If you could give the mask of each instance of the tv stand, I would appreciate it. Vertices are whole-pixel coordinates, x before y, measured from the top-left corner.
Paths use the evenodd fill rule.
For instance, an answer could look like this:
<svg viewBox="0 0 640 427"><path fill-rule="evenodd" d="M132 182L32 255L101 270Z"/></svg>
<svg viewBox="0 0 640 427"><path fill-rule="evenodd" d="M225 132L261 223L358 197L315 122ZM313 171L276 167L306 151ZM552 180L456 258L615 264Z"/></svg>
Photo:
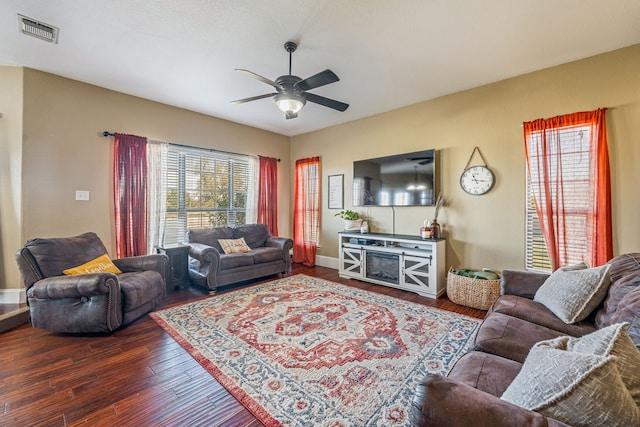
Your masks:
<svg viewBox="0 0 640 427"><path fill-rule="evenodd" d="M339 277L351 278L410 291L426 297L436 298L446 292L445 265L446 250L445 239L422 239L418 236L370 233L364 234L349 232L339 232Z"/></svg>

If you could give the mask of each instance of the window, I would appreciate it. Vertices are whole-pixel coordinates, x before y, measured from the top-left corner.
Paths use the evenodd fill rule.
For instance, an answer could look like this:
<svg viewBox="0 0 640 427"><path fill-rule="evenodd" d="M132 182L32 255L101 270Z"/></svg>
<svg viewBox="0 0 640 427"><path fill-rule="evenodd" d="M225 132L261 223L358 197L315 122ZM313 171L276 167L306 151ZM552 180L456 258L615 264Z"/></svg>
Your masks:
<svg viewBox="0 0 640 427"><path fill-rule="evenodd" d="M319 157L296 160L294 188L294 216L293 220L294 232L293 262L311 266L315 265L316 248L318 244L319 236L320 178L321 174Z"/></svg>
<svg viewBox="0 0 640 427"><path fill-rule="evenodd" d="M254 192L255 171L249 157L169 144L166 165L166 194L167 199L164 244L172 244L184 241L188 229L241 224L247 223L248 208L251 204L250 198Z"/></svg>
<svg viewBox="0 0 640 427"><path fill-rule="evenodd" d="M527 182L526 260L527 268L531 270L551 271L563 266L584 261L591 265L601 265L612 256L609 170L604 109L591 112L577 113L524 123L524 129L528 171Z"/></svg>

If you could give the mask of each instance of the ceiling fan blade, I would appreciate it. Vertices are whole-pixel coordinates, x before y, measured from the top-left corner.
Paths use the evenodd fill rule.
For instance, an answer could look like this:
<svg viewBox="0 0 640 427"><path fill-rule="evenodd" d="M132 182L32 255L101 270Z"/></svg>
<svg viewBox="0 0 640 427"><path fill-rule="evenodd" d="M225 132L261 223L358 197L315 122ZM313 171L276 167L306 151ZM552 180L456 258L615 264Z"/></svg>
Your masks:
<svg viewBox="0 0 640 427"><path fill-rule="evenodd" d="M350 105L339 101L338 101L317 95L310 93L305 92L304 95L307 101L322 105L339 111L344 112Z"/></svg>
<svg viewBox="0 0 640 427"><path fill-rule="evenodd" d="M230 102L233 104L239 104L257 100L270 97L271 97L278 94L276 93L269 93L271 94L266 94L237 100L233 101Z"/></svg>
<svg viewBox="0 0 640 427"><path fill-rule="evenodd" d="M239 72L253 78L262 82L270 85L277 89L282 89L277 83L271 80L245 69L237 69L235 70Z"/></svg>
<svg viewBox="0 0 640 427"><path fill-rule="evenodd" d="M287 120L299 117L297 113L290 112L284 113Z"/></svg>
<svg viewBox="0 0 640 427"><path fill-rule="evenodd" d="M303 91L306 91L332 83L339 81L338 76L330 70L327 69L323 71L296 83L294 86Z"/></svg>

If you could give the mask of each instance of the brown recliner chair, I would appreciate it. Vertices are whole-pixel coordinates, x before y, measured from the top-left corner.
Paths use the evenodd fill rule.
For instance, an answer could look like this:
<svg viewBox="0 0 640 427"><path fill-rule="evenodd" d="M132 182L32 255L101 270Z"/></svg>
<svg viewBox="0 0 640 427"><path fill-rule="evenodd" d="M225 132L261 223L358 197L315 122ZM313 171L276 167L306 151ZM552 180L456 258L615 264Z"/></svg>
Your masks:
<svg viewBox="0 0 640 427"><path fill-rule="evenodd" d="M96 233L89 232L75 237L63 238L41 238L30 240L15 255L27 293L27 301L30 308L31 323L34 327L61 333L99 333L110 332L135 320L158 306L164 298L166 291L165 280L168 258L161 254L117 259L112 262L123 273L117 274L104 272L78 275L63 275L64 270L84 264L108 252Z"/></svg>

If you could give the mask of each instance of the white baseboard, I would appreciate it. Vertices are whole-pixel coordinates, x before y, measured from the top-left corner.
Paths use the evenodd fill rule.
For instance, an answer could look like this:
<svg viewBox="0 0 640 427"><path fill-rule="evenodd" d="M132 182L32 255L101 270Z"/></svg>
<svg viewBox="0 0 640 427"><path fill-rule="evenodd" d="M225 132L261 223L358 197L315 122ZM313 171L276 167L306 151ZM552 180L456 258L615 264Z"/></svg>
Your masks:
<svg viewBox="0 0 640 427"><path fill-rule="evenodd" d="M339 268L339 259L337 258L318 255L316 255L316 264L319 266L326 267L338 270Z"/></svg>
<svg viewBox="0 0 640 427"><path fill-rule="evenodd" d="M0 304L15 304L26 303L26 292L22 289L0 289Z"/></svg>

